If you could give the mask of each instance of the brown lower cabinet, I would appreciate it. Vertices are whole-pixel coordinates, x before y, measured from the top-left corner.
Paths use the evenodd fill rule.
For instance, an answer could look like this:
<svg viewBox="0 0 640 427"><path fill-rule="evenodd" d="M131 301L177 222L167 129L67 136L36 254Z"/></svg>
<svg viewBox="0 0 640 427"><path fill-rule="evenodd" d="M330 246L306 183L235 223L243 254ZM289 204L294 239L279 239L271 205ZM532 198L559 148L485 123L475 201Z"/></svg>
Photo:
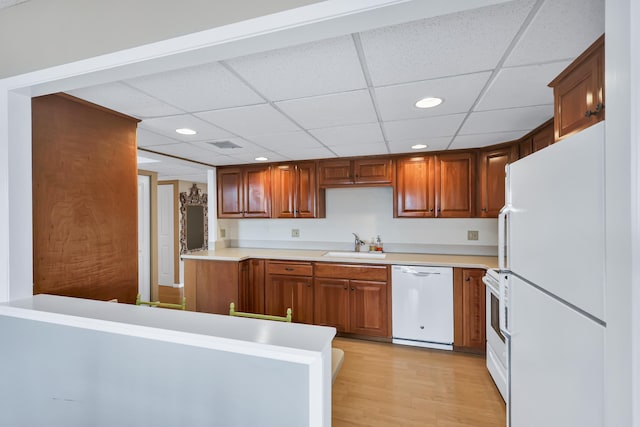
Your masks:
<svg viewBox="0 0 640 427"><path fill-rule="evenodd" d="M314 323L318 325L331 326L335 327L339 332L378 337L389 337L389 313L388 266L374 265L317 263L315 268L314 291Z"/></svg>
<svg viewBox="0 0 640 427"><path fill-rule="evenodd" d="M236 308L238 311L261 314L265 314L265 260L261 259L251 259L240 262L239 292L238 301Z"/></svg>
<svg viewBox="0 0 640 427"><path fill-rule="evenodd" d="M293 322L313 324L313 268L312 263L301 262L266 261L265 294L265 314L271 315L284 316L288 308L292 308L292 318Z"/></svg>
<svg viewBox="0 0 640 427"><path fill-rule="evenodd" d="M246 277L248 261L234 262L184 259L185 275L185 295L188 310L217 314L229 314L229 304L234 301L241 311L243 306L239 301L239 289L240 279Z"/></svg>
<svg viewBox="0 0 640 427"><path fill-rule="evenodd" d="M486 270L480 269L454 268L454 350L481 353L485 353L486 349L486 300L485 286L482 280Z"/></svg>

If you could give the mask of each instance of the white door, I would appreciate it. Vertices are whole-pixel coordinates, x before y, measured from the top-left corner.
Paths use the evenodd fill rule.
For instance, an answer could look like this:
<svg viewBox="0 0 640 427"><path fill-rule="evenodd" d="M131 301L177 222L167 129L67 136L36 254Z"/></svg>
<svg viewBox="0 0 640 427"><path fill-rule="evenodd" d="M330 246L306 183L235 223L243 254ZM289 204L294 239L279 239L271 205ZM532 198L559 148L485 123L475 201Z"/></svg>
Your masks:
<svg viewBox="0 0 640 427"><path fill-rule="evenodd" d="M175 281L174 278L174 250L176 242L174 242L174 205L176 202L174 199L174 184L165 184L158 186L158 280L160 285L173 285Z"/></svg>
<svg viewBox="0 0 640 427"><path fill-rule="evenodd" d="M138 178L138 268L138 293L140 293L143 300L150 301L150 275L151 269L150 260L151 248L150 235L151 229L150 222L150 177L139 175Z"/></svg>

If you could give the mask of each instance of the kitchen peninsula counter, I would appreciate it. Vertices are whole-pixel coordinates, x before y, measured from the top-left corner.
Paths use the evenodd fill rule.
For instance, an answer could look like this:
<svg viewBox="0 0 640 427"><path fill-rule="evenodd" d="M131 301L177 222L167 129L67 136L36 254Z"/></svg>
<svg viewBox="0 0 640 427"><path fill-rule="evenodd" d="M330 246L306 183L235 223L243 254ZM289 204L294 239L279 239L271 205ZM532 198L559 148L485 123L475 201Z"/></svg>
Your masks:
<svg viewBox="0 0 640 427"><path fill-rule="evenodd" d="M498 258L494 256L435 254L403 253L385 253L386 258L330 257L325 255L329 250L268 249L262 248L224 248L222 249L203 251L182 255L182 259L221 261L242 261L248 259L264 259L279 260L325 262L400 265L435 266L469 268L498 268Z"/></svg>

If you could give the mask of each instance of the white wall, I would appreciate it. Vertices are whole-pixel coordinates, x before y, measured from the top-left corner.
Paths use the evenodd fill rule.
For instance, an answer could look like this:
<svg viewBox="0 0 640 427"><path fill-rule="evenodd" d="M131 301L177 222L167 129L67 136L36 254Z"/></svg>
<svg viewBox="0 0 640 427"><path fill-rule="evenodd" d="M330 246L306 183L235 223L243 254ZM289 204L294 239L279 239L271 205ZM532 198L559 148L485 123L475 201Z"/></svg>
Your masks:
<svg viewBox="0 0 640 427"><path fill-rule="evenodd" d="M454 253L466 253L495 254L497 250L497 220L465 218L455 219L429 219L393 218L393 190L389 187L373 187L369 188L352 188L330 189L326 190L326 219L248 219L240 220L218 219L218 227L225 230L232 246L242 246L283 247L317 249L352 249L354 238L351 233L356 232L362 239L369 240L379 234L385 246L385 250L394 252L442 250ZM467 230L479 230L479 241L467 241ZM300 238L291 238L291 232L294 228L300 230Z"/></svg>

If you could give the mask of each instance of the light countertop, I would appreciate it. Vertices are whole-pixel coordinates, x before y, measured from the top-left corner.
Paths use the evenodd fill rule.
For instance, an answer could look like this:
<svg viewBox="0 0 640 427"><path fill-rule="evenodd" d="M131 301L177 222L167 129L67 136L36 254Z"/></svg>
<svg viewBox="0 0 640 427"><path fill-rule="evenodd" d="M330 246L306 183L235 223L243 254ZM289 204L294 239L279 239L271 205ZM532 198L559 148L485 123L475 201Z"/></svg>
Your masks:
<svg viewBox="0 0 640 427"><path fill-rule="evenodd" d="M203 251L182 255L182 259L225 261L240 261L251 258L300 261L336 262L375 264L433 266L474 268L498 268L498 259L494 256L459 255L404 253L387 253L384 259L374 259L350 257L333 257L323 256L330 251L322 250L275 249L253 248L224 248L222 249Z"/></svg>

